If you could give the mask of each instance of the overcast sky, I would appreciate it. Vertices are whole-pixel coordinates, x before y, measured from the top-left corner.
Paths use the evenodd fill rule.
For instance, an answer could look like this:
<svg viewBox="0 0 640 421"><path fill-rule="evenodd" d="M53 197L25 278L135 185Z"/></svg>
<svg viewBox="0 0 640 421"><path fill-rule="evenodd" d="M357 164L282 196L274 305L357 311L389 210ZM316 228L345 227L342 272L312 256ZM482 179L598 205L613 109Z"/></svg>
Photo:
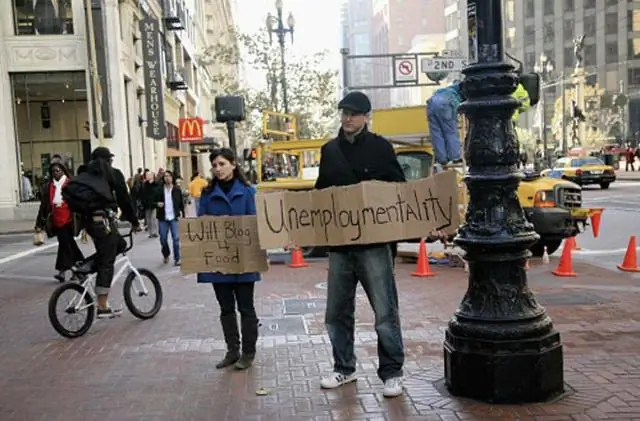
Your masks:
<svg viewBox="0 0 640 421"><path fill-rule="evenodd" d="M330 50L331 55L327 66L338 70L340 63L340 55L339 51L341 42L340 23L340 6L343 0L283 0L283 12L285 20L291 11L296 21L294 45L287 43L287 48L297 55L310 54L324 50ZM275 0L237 0L236 19L242 31L252 33L265 26L266 17L269 12L276 14ZM264 76L245 68L246 81L251 85L257 87L264 82Z"/></svg>

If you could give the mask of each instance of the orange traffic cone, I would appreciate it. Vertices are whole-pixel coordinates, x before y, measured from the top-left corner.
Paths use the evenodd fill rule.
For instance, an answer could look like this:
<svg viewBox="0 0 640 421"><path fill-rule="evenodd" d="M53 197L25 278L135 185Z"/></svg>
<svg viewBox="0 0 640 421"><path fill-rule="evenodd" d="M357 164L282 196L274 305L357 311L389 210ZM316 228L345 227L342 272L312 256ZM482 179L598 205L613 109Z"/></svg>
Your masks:
<svg viewBox="0 0 640 421"><path fill-rule="evenodd" d="M290 264L288 266L291 268L301 268L306 267L309 265L304 261L304 257L301 249L299 248L294 248L291 254L292 260Z"/></svg>
<svg viewBox="0 0 640 421"><path fill-rule="evenodd" d="M572 251L577 251L581 250L581 248L577 243L576 236L567 238L566 242L570 245Z"/></svg>
<svg viewBox="0 0 640 421"><path fill-rule="evenodd" d="M617 266L619 270L627 272L640 272L640 267L638 266L636 236L632 235L629 240L628 246L622 264Z"/></svg>
<svg viewBox="0 0 640 421"><path fill-rule="evenodd" d="M416 271L411 274L412 276L417 277L431 277L437 275L430 270L429 259L427 253L427 246L423 238L420 243L418 255L418 259Z"/></svg>
<svg viewBox="0 0 640 421"><path fill-rule="evenodd" d="M602 213L603 210L599 209L592 214L590 219L591 221L592 230L594 238L597 238L599 234L599 230L601 221L601 217Z"/></svg>
<svg viewBox="0 0 640 421"><path fill-rule="evenodd" d="M558 266L552 273L556 276L565 277L573 277L577 276L572 267L572 244L569 240L574 237L572 237L566 241L563 250Z"/></svg>

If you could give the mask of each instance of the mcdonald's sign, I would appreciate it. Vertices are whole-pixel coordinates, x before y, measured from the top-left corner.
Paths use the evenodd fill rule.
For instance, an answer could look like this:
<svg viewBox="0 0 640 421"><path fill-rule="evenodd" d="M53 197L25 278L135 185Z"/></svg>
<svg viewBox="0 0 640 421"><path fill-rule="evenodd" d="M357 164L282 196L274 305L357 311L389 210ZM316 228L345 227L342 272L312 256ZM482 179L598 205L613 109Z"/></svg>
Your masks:
<svg viewBox="0 0 640 421"><path fill-rule="evenodd" d="M204 121L202 118L197 117L195 118L189 118L179 119L179 133L181 142L199 142L203 140L204 135L203 131Z"/></svg>

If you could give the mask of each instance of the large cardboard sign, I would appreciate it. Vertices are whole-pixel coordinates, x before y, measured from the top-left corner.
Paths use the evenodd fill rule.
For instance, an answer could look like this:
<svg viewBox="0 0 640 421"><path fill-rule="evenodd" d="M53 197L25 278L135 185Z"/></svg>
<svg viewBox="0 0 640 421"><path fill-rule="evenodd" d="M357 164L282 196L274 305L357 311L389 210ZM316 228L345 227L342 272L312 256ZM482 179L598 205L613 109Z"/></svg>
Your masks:
<svg viewBox="0 0 640 421"><path fill-rule="evenodd" d="M256 197L259 236L261 249L279 248L287 245L308 246L331 246L365 244L396 241L424 237L434 230L441 230L453 234L459 225L458 195L455 171L445 171L429 178L401 183L389 183L377 181L364 182L357 185L299 192L259 192Z"/></svg>
<svg viewBox="0 0 640 421"><path fill-rule="evenodd" d="M227 216L221 217L203 216L196 218L185 218L180 221L180 242L182 258L181 272L185 274L204 272L219 272L225 274L240 274L248 272L265 272L269 268L266 251L261 249L258 238L257 220L256 216Z"/></svg>

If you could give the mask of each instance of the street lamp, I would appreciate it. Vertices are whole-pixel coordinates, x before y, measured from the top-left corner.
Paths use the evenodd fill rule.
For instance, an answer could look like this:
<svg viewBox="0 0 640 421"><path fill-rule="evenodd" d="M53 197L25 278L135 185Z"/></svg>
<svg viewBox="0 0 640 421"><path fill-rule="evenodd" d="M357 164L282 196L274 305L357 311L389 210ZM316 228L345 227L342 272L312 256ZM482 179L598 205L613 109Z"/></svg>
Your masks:
<svg viewBox="0 0 640 421"><path fill-rule="evenodd" d="M519 152L512 117L519 104L512 95L518 85L518 77L513 66L505 61L502 7L501 0L467 0L470 56L475 58L463 72L462 90L467 100L460 106L470 123L466 142L465 156L469 169L464 179L470 194L465 223L460 227L455 242L465 250L469 268L468 288L461 303L449 322L445 335L444 350L445 385L453 395L498 403L518 403L543 401L557 396L563 392L563 356L559 333L554 328L552 322L527 285L526 261L532 256L528 249L540 239L526 218L517 196L517 189L522 175L518 170Z"/></svg>
<svg viewBox="0 0 640 421"><path fill-rule="evenodd" d="M269 12L266 19L266 24L269 35L269 39L272 44L273 40L272 35L277 33L281 56L281 80L283 95L283 100L284 112L288 114L288 102L286 76L285 49L285 37L287 33L291 35L291 42L293 44L294 36L295 19L290 11L286 21L287 27L284 26L283 15L283 0L276 0L275 4L277 13L275 17Z"/></svg>
<svg viewBox="0 0 640 421"><path fill-rule="evenodd" d="M541 110L541 126L543 145L543 159L546 167L550 167L550 157L548 153L547 127L546 118L546 104L544 99L545 95L542 91L540 104ZM534 72L539 73L544 83L548 82L553 71L554 67L550 59L542 52L539 59L539 62L534 65Z"/></svg>

